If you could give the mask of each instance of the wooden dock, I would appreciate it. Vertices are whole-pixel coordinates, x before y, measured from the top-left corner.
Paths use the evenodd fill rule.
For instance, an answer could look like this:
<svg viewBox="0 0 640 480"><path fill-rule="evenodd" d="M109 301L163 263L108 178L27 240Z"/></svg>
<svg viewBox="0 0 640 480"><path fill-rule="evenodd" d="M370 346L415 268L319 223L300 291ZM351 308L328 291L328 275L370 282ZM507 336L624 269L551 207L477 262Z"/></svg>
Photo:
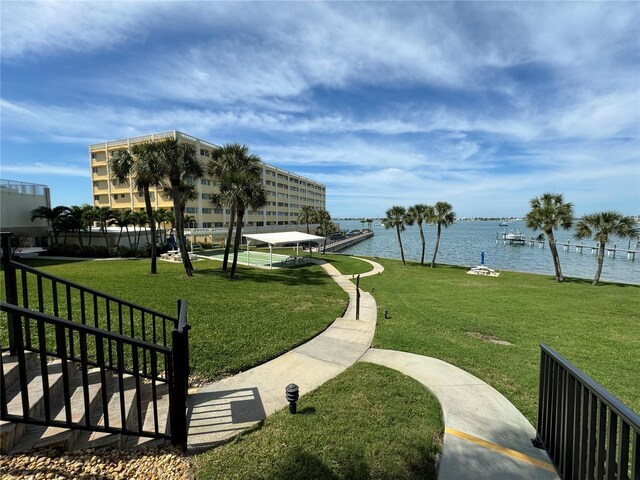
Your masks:
<svg viewBox="0 0 640 480"><path fill-rule="evenodd" d="M324 249L321 245L320 251L329 252L336 252L343 249L372 237L373 237L374 233L373 231L367 231L357 235L333 242L329 243L328 241ZM314 246L313 251L318 251Z"/></svg>
<svg viewBox="0 0 640 480"><path fill-rule="evenodd" d="M640 242L633 244L629 241L627 247L620 247L615 243L611 246L605 246L605 252L606 256L616 258L616 254L626 254L627 260L635 261L636 257L640 258ZM599 244L594 244L585 245L584 242L579 243L573 243L569 240L563 242L556 242L559 249L561 246L564 251L575 251L575 253L582 254L586 251L590 255L598 255ZM547 240L543 240L533 237L528 238L523 241L510 241L504 238L504 233L498 233L496 243L501 241L505 244L513 244L526 245L533 247L545 248Z"/></svg>

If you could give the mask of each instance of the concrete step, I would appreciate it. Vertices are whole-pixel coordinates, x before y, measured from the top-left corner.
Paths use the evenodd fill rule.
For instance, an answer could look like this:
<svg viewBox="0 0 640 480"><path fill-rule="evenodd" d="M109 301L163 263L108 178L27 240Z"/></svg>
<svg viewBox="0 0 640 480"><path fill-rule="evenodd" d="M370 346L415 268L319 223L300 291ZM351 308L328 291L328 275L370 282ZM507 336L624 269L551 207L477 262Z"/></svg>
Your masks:
<svg viewBox="0 0 640 480"><path fill-rule="evenodd" d="M169 418L169 392L167 384L157 384L156 388L157 410L153 406L153 397L151 384L146 384L143 399L143 409L144 413L143 432L156 432L155 421L157 414L158 433L170 433ZM135 448L162 445L170 443L168 441L146 437L132 437L131 441L126 445L130 448Z"/></svg>
<svg viewBox="0 0 640 480"><path fill-rule="evenodd" d="M138 415L136 403L137 396L135 386L135 379L132 375L123 374L123 391L120 392L118 376L112 378L108 407L106 413L110 427L119 428L126 428L133 429L137 422ZM112 434L104 432L93 432L87 440L87 448L99 448L104 447L125 448L126 444L126 436L118 434ZM124 396L125 414L125 423L123 427L121 415L121 397ZM105 426L105 414L103 413L97 421L97 425Z"/></svg>
<svg viewBox="0 0 640 480"><path fill-rule="evenodd" d="M43 389L43 378L39 361L27 371L27 391L29 407L28 414L30 418L45 420L45 405ZM27 424L23 423L3 422L0 426L0 452L5 453L11 451L15 445L27 431ZM54 404L57 397L61 397L64 393L63 388L62 362L58 359L54 359L47 363L50 405ZM19 382L7 390L7 410L9 414L23 416L22 395ZM67 371L72 378L79 366L73 362L67 362ZM51 408L51 415L55 416L55 408Z"/></svg>
<svg viewBox="0 0 640 480"><path fill-rule="evenodd" d="M45 448L58 447L64 449L72 449L77 440L81 430L56 427L29 426L25 436L12 448L12 453L22 452L37 448ZM84 424L86 416L83 387L83 371L78 371L72 379L70 384L71 392L71 420L75 423ZM100 369L96 368L87 372L89 405L90 417L97 410L102 411L102 406L100 374ZM55 402L56 412L54 419L60 421L66 421L66 414L62 398L58 397ZM111 373L107 372L106 381L111 382Z"/></svg>
<svg viewBox="0 0 640 480"><path fill-rule="evenodd" d="M3 454L23 452L39 448L59 447L66 450L103 447L132 448L161 445L169 442L147 437L139 437L72 429L0 421L0 450ZM156 384L157 411L153 408L151 383L142 380L141 411L138 412L135 377L127 374L123 375L124 390L120 391L118 376L106 370L108 408L106 412L111 427L122 428L122 419L120 413L121 395L125 400L125 427L136 431L138 424L138 415L142 416L143 431L155 432L155 419L157 414L158 431L162 433L169 432L169 398L167 385L162 383ZM26 353L29 406L29 417L45 420L41 367L38 354ZM62 362L50 356L51 361L47 363L50 398L50 410L52 418L61 421L66 421L62 375ZM17 359L3 352L2 358L9 413L22 416L22 394L20 390L18 364ZM71 422L84 425L86 413L82 371L77 363L67 362L70 379ZM90 417L89 424L103 426L105 419L99 368L94 368L87 372Z"/></svg>
<svg viewBox="0 0 640 480"><path fill-rule="evenodd" d="M8 390L20 381L19 380L18 357L14 355L9 355L9 351L2 352L1 358L4 376L5 388ZM25 352L26 370L28 370L34 366L38 359L38 355L31 352Z"/></svg>

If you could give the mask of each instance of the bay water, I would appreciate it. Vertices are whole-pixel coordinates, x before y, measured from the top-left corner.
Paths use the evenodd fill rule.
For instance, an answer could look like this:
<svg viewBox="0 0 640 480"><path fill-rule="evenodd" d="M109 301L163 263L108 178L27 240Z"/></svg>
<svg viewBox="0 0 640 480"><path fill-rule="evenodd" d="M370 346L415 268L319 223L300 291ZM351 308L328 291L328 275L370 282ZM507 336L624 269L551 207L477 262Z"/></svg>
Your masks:
<svg viewBox="0 0 640 480"><path fill-rule="evenodd" d="M497 234L500 238L503 232L521 232L528 237L536 237L540 234L527 229L524 221L510 221L508 227L500 227L498 221L459 221L447 228L443 228L436 262L439 263L472 267L480 264L481 251L485 253L485 265L496 270L506 270L550 275L554 275L553 261L546 240L543 247L524 245L504 245L502 240L496 241ZM590 253L592 249L584 248L582 254L575 251L575 246L564 251L562 244L569 240L571 244L582 243L572 238L574 230L562 230L555 233L563 276L590 279L594 277L597 266L597 255ZM341 253L374 257L400 258L400 251L395 230L373 225L374 236L339 252ZM618 252L615 257L605 255L601 281L634 284L640 285L640 255L636 255L635 261L628 259L626 252ZM420 261L421 245L418 226L408 226L401 236L406 260ZM423 225L426 241L425 263L431 261L436 235L436 227ZM360 229L363 225L357 220L336 220L342 230ZM607 245L612 247L615 242L619 248L628 248L629 239L614 239ZM595 246L596 241L584 240L584 246ZM631 241L631 248L636 248L637 238Z"/></svg>

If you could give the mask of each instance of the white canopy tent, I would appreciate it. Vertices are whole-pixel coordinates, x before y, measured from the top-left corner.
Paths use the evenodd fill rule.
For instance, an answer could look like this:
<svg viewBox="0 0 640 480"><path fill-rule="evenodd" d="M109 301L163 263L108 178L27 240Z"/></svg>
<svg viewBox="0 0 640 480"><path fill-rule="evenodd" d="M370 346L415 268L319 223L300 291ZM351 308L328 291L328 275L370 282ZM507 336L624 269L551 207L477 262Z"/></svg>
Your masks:
<svg viewBox="0 0 640 480"><path fill-rule="evenodd" d="M318 243L326 241L325 237L307 234L302 232L292 231L287 232L282 232L259 234L244 234L243 237L245 237L247 241L247 254L249 259L249 249L251 241L253 240L257 242L266 243L269 245L270 257L270 268L272 268L273 260L273 254L272 250L274 245L282 244L295 243L297 252L300 243L304 243L311 242Z"/></svg>

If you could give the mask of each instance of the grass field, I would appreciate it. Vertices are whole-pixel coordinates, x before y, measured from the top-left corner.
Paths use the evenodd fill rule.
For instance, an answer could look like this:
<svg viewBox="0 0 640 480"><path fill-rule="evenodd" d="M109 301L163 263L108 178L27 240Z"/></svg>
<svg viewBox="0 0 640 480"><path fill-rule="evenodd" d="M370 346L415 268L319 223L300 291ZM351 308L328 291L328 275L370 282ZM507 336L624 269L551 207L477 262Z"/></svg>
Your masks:
<svg viewBox="0 0 640 480"><path fill-rule="evenodd" d="M545 342L638 412L640 408L637 367L640 363L640 286L612 284L592 287L589 281L569 279L563 285L554 282L552 277L503 271L499 278L469 276L462 267L440 266L433 269L410 262L404 267L399 260L378 259L386 270L380 275L360 279L362 289L373 292L379 311L374 347L412 352L438 358L467 370L498 389L535 424L538 387L539 344ZM291 416L285 411L277 412L254 431L225 446L195 457L199 478L434 478L433 457L438 450L442 428L439 405L422 386L398 373L375 365L357 364L344 373L301 399L301 415ZM314 264L270 271L239 266L237 280L229 281L219 269L219 263L198 261L194 278L184 277L181 265L160 263L160 275L150 276L148 260L121 262L33 262L48 272L169 313L174 312L176 298L188 299L192 329L192 364L197 372L213 379L265 361L317 334L338 316L346 304L346 295ZM323 255L344 274L355 274L370 270L370 265L348 256ZM390 319L384 319L381 311L389 309Z"/></svg>
<svg viewBox="0 0 640 480"><path fill-rule="evenodd" d="M439 451L443 427L438 403L421 384L395 371L377 365L362 363L354 366L301 399L298 414L291 416L286 408L271 416L256 430L242 436L232 443L199 455L195 459L197 478L204 479L331 479L435 479L435 455Z"/></svg>
<svg viewBox="0 0 640 480"><path fill-rule="evenodd" d="M230 280L220 269L221 263L204 260L195 263L196 272L193 278L186 277L181 264L158 262L158 275L151 275L149 260L119 261L71 261L34 260L28 263L47 272L126 300L175 316L177 298L187 299L189 312L188 321L193 327L190 336L191 365L196 373L207 378L216 378L244 370L274 357L313 337L323 330L345 310L348 296L317 265L307 265L303 268L292 268L273 270L250 268L239 265L235 280Z"/></svg>
<svg viewBox="0 0 640 480"><path fill-rule="evenodd" d="M381 275L361 279L361 288L374 292L379 311L374 346L416 353L439 358L471 372L499 390L535 424L539 368L539 343L546 343L609 390L636 411L640 411L640 394L638 370L640 363L640 286L604 283L600 288L591 286L590 281L569 279L564 284L557 284L550 276L505 272L496 278L466 275L466 268L442 266L433 269L409 262L405 268L400 261L379 259L386 269ZM386 321L380 313L388 308L391 318ZM509 341L512 345L497 344L495 340Z"/></svg>

